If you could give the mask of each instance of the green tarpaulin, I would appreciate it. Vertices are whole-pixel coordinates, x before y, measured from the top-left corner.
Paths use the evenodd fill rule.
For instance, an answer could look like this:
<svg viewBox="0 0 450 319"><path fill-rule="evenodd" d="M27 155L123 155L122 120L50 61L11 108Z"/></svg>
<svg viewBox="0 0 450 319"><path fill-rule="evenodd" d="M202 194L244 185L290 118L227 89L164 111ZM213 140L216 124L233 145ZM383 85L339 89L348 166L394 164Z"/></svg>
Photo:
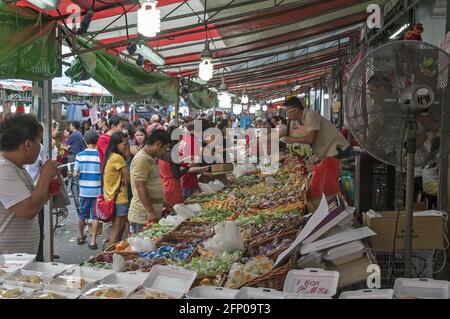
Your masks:
<svg viewBox="0 0 450 319"><path fill-rule="evenodd" d="M58 48L56 36L57 21L47 21L44 16L40 16L38 13L31 10L19 8L11 4L8 5L0 1L0 78L7 78L31 80L42 80L54 78L59 73L60 67L60 60L58 56Z"/></svg>
<svg viewBox="0 0 450 319"><path fill-rule="evenodd" d="M85 80L91 77L101 85L107 89L111 94L120 99L127 101L152 100L161 104L173 104L177 102L179 94L179 90L178 79L161 73L155 72L149 73L137 66L122 61L117 57L110 55L104 51L96 51L94 52L79 55L73 62L71 67L66 71L66 75L75 81Z"/></svg>
<svg viewBox="0 0 450 319"><path fill-rule="evenodd" d="M65 73L74 81L80 81L89 79L91 77L116 97L126 101L136 101L145 100L151 105L165 105L178 103L179 95L179 83L177 78L157 72L150 73L135 65L122 61L118 58L108 54L104 51L95 51L95 52L83 54L77 57L73 62L71 66ZM197 109L207 109L217 105L217 94L192 82L189 87L193 91L188 94L187 101L188 105Z"/></svg>
<svg viewBox="0 0 450 319"><path fill-rule="evenodd" d="M191 82L189 86L191 92L187 96L186 103L187 101L188 105L196 109L208 109L218 105L218 97L217 93L205 88L201 88L198 84Z"/></svg>

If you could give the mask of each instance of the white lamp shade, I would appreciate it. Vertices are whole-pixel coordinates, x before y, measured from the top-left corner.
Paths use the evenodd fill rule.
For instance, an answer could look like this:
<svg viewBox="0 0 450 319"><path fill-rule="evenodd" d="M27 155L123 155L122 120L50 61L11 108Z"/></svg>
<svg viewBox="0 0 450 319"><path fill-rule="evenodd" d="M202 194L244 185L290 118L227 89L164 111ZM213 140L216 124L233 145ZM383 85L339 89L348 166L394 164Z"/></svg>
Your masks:
<svg viewBox="0 0 450 319"><path fill-rule="evenodd" d="M199 78L204 81L209 81L213 76L213 66L212 62L208 60L205 60L201 62L199 66Z"/></svg>
<svg viewBox="0 0 450 319"><path fill-rule="evenodd" d="M261 110L261 106L258 102L255 106L256 111L260 111Z"/></svg>
<svg viewBox="0 0 450 319"><path fill-rule="evenodd" d="M234 104L236 105L233 105L233 113L237 115L241 114L242 112L242 105L238 104Z"/></svg>
<svg viewBox="0 0 450 319"><path fill-rule="evenodd" d="M242 95L241 101L243 104L247 104L249 101L248 95L247 94L243 94L245 95Z"/></svg>
<svg viewBox="0 0 450 319"><path fill-rule="evenodd" d="M256 107L253 105L251 105L249 109L249 113L251 114L255 114L256 112Z"/></svg>
<svg viewBox="0 0 450 319"><path fill-rule="evenodd" d="M266 104L265 103L262 107L262 111L265 112L269 109L268 108Z"/></svg>
<svg viewBox="0 0 450 319"><path fill-rule="evenodd" d="M228 94L224 92L220 93L219 94L219 107L221 108L228 109L232 108L231 100L231 96Z"/></svg>
<svg viewBox="0 0 450 319"><path fill-rule="evenodd" d="M148 0L146 1L141 1L141 6L138 12L138 19L137 24L139 33L146 37L155 37L160 31L161 17L160 10L156 8L157 2L158 1Z"/></svg>

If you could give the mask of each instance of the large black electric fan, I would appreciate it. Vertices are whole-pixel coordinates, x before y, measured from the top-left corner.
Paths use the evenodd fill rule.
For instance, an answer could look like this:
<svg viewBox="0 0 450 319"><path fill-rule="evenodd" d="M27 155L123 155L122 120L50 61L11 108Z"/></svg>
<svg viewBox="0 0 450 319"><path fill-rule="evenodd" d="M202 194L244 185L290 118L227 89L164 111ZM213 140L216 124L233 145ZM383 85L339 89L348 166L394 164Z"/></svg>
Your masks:
<svg viewBox="0 0 450 319"><path fill-rule="evenodd" d="M352 134L364 149L375 158L385 163L399 167L406 167L406 197L405 206L406 210L405 245L405 276L409 277L411 273L412 233L414 185L414 166L422 167L448 156L450 147L449 142L450 123L449 112L449 55L444 51L430 44L417 41L398 41L386 44L369 53L354 69L347 86L344 106L346 119Z"/></svg>

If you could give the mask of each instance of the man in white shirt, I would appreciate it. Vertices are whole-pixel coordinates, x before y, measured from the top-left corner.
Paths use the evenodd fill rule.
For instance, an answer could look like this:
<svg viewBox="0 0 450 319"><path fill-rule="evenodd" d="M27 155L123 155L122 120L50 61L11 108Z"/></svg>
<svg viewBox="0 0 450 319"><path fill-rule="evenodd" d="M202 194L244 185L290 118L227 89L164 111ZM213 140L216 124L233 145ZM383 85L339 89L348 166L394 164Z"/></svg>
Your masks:
<svg viewBox="0 0 450 319"><path fill-rule="evenodd" d="M42 140L43 128L34 116L17 114L6 119L0 129L0 147L2 151L0 155L0 254L9 253L25 253L36 254L38 250L40 235L37 215L50 197L49 190L51 182L57 173L57 163L48 160L43 166L40 172L40 176L35 187L32 179L23 167L35 163L41 151L40 141Z"/></svg>

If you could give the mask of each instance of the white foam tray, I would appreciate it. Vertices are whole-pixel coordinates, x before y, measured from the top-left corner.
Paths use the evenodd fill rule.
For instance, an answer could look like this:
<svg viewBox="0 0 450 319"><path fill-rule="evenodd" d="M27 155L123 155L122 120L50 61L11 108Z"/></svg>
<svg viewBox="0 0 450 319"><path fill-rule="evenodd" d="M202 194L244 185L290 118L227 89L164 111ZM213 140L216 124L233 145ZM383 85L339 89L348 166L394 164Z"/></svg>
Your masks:
<svg viewBox="0 0 450 319"><path fill-rule="evenodd" d="M47 273L51 274L58 275L62 273L71 267L71 265L63 264L64 263L44 262L35 262L25 266L23 269L33 271Z"/></svg>
<svg viewBox="0 0 450 319"><path fill-rule="evenodd" d="M187 293L198 275L195 271L187 270L181 267L158 265L153 266L148 275L148 276L143 285L144 288L152 289L152 290L168 294L172 296L180 298Z"/></svg>
<svg viewBox="0 0 450 319"><path fill-rule="evenodd" d="M220 287L203 286L199 286L192 289L186 294L186 298L191 299L234 299L239 291L239 290Z"/></svg>
<svg viewBox="0 0 450 319"><path fill-rule="evenodd" d="M393 295L394 293L392 289L362 289L360 290L343 292L339 297L339 299L393 299Z"/></svg>
<svg viewBox="0 0 450 319"><path fill-rule="evenodd" d="M38 289L42 289L44 285L50 281L54 276L53 274L24 270L23 271L22 269L10 274L8 277L4 278L4 283L5 285L21 287L33 288ZM21 275L31 275L40 276L43 281L43 283L39 284L27 283L14 280L16 276L20 276Z"/></svg>
<svg viewBox="0 0 450 319"><path fill-rule="evenodd" d="M26 299L27 297L28 296L36 291L36 289L31 288L21 287L6 285L0 285L0 291L3 287L4 288L8 290L13 289L20 289L23 293L23 295L17 298L4 298L0 293L0 299L4 299L8 300L13 299Z"/></svg>
<svg viewBox="0 0 450 319"><path fill-rule="evenodd" d="M80 299L125 299L129 297L135 290L134 288L117 285L101 285L89 290L82 295L81 294ZM107 298L103 297L89 296L89 294L93 292L104 288L110 288L121 289L125 291L124 297L118 298Z"/></svg>
<svg viewBox="0 0 450 319"><path fill-rule="evenodd" d="M18 254L4 254L0 255L0 269L4 270L6 272L11 273L23 268L29 264L34 262L36 255L32 254L20 253L16 253Z"/></svg>
<svg viewBox="0 0 450 319"><path fill-rule="evenodd" d="M361 258L363 255L365 247L361 240L357 240L359 241L355 241L329 249L324 255L324 259L330 261L335 265L340 265Z"/></svg>
<svg viewBox="0 0 450 319"><path fill-rule="evenodd" d="M276 290L265 288L257 288L245 287L240 289L238 293L235 295L235 299L285 299L285 294L282 292Z"/></svg>
<svg viewBox="0 0 450 319"><path fill-rule="evenodd" d="M119 273L115 272L105 277L101 282L102 285L115 285L119 286L128 287L135 289L143 285L143 284L149 275L149 273L139 272L131 272Z"/></svg>
<svg viewBox="0 0 450 319"><path fill-rule="evenodd" d="M339 277L339 273L336 271L326 271L322 269L314 268L309 268L302 270L292 270L288 272L283 289L284 293L289 294L297 294L304 297L331 297L336 294Z"/></svg>
<svg viewBox="0 0 450 319"><path fill-rule="evenodd" d="M65 297L68 299L78 299L80 295L81 294L76 293L72 293L65 291L53 290L44 288L43 290L35 291L37 292L33 293L23 299L35 299L37 296L48 293L54 293Z"/></svg>
<svg viewBox="0 0 450 319"><path fill-rule="evenodd" d="M423 299L450 299L449 289L450 283L447 281L429 279L421 278L399 278L395 280L394 289L394 295L396 298L409 297L413 297Z"/></svg>

